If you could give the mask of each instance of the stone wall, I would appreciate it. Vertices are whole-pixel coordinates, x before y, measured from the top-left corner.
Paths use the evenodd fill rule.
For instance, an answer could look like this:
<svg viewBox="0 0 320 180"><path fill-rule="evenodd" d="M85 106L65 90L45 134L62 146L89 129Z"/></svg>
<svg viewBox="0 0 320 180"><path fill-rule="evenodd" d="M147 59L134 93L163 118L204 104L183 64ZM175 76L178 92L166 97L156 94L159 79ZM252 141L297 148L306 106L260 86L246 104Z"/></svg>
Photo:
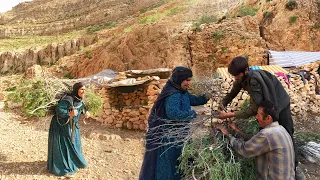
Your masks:
<svg viewBox="0 0 320 180"><path fill-rule="evenodd" d="M147 121L149 114L154 102L157 98L167 80L168 79L161 79L157 80L154 80L149 83L144 85L130 93L121 93L117 88L102 89L98 92L103 96L104 102L103 110L97 120L110 127L117 128L124 128L144 131L147 127ZM293 116L303 117L308 114L320 114L320 94L316 94L315 79L316 77L319 82L320 77L317 71L320 62L305 66L301 69L310 70L315 76L304 84L300 76L295 74L289 73L290 87L288 86L283 78L277 76L290 97L291 103L291 111ZM249 102L249 96L247 92L242 90L228 106L226 111L235 111L240 110L245 102ZM227 78L220 80L221 91L218 96L222 98L231 90L234 80L230 78ZM219 103L211 100L203 106L210 107L214 110L218 110ZM299 70L297 69L293 71Z"/></svg>
<svg viewBox="0 0 320 180"><path fill-rule="evenodd" d="M159 93L160 93L166 80L159 79L157 80L153 80L146 84L140 86L135 90L133 92L125 93L120 92L118 88L103 88L98 92L102 95L104 102L103 109L100 115L96 120L110 127L119 128L124 128L138 130L146 130L147 124L147 120L149 116L150 110ZM135 88L134 86L126 88Z"/></svg>

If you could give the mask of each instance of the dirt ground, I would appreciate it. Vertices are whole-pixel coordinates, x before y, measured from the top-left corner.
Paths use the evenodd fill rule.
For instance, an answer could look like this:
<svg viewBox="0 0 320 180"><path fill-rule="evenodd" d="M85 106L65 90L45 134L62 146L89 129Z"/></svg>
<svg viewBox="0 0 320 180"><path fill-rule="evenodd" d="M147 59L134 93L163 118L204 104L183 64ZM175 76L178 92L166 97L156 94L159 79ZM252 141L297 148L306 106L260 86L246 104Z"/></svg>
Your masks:
<svg viewBox="0 0 320 180"><path fill-rule="evenodd" d="M80 169L75 175L74 179L100 179L125 180L138 179L138 177L144 151L144 133L138 131L116 130L107 128L93 120L86 120L84 124L82 120L80 126L82 136L83 152L89 165L88 168ZM0 180L19 179L57 179L57 177L48 173L46 169L47 147L47 143L49 124L51 119L49 118L39 120L31 119L26 119L18 115L18 113L12 113L4 112L0 105ZM302 160L300 165L306 173L307 179L314 180L320 179L320 166L303 161ZM310 130L314 132L319 132L320 117L311 121L302 121L296 122L296 130ZM305 124L308 126L303 127Z"/></svg>

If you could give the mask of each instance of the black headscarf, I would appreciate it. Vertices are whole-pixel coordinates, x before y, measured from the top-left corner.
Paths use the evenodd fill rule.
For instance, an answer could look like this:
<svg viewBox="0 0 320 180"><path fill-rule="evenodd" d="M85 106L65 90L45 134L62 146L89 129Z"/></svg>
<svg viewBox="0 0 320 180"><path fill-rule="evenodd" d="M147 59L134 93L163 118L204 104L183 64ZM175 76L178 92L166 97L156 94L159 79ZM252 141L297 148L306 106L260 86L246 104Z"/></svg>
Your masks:
<svg viewBox="0 0 320 180"><path fill-rule="evenodd" d="M81 82L77 82L79 83L75 83L73 86L73 91L71 93L72 96L76 98L73 100L77 101L78 100L79 101L83 99L78 95L78 90L83 87L84 87L84 84Z"/></svg>
<svg viewBox="0 0 320 180"><path fill-rule="evenodd" d="M178 67L175 67L172 73L171 79L175 85L178 85L181 89L181 84L184 80L188 80L187 79L192 77L193 75L191 69L181 66L176 66Z"/></svg>

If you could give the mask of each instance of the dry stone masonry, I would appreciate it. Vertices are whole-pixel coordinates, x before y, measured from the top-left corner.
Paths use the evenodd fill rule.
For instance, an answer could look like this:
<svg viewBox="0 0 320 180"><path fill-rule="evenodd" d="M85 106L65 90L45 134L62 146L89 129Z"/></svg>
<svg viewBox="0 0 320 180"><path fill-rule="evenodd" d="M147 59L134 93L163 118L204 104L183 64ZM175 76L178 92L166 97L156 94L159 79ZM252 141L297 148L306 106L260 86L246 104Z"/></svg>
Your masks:
<svg viewBox="0 0 320 180"><path fill-rule="evenodd" d="M144 131L147 127L147 120L154 102L157 98L167 80L168 79L161 79L156 76L151 77L147 76L142 78L137 78L138 80L149 79L150 81L140 86L131 92L125 93L116 88L103 88L98 92L103 96L104 102L104 106L102 111L97 120L110 127L117 128L124 128ZM292 115L302 117L308 114L320 114L320 94L316 94L315 79L316 77L319 82L320 77L317 71L320 62L315 62L317 63L310 64L300 68L312 72L315 76L305 83L303 81L299 75L293 73L298 69L290 70L289 76L290 86L288 85L282 77L277 76L280 81L291 98L291 107ZM245 103L249 103L249 96L247 92L242 90L228 106L226 110L231 111L241 110ZM220 82L221 93L215 96L222 98L231 90L234 80L230 78L225 78L216 80ZM210 107L214 110L218 110L219 102L210 100L205 106ZM125 79L124 73L120 73L119 80ZM134 88L134 86L130 86L129 88Z"/></svg>
<svg viewBox="0 0 320 180"><path fill-rule="evenodd" d="M142 78L136 78L139 80L149 79L148 83L140 85L136 85L123 87L109 88L103 88L98 92L102 95L104 102L103 109L98 119L96 119L109 127L120 128L124 128L136 130L146 130L148 117L153 104L157 97L160 93L166 80L163 80L156 76L151 77L147 76ZM130 92L121 92L123 89Z"/></svg>

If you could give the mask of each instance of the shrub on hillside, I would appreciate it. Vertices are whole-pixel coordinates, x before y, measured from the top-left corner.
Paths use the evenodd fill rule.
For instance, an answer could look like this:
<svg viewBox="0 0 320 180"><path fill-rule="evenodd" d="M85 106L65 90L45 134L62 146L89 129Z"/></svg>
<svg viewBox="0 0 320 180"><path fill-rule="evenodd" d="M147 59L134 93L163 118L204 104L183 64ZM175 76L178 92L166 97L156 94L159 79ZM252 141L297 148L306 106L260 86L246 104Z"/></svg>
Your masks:
<svg viewBox="0 0 320 180"><path fill-rule="evenodd" d="M292 10L297 8L297 4L296 0L287 0L286 4L286 8L290 10Z"/></svg>

